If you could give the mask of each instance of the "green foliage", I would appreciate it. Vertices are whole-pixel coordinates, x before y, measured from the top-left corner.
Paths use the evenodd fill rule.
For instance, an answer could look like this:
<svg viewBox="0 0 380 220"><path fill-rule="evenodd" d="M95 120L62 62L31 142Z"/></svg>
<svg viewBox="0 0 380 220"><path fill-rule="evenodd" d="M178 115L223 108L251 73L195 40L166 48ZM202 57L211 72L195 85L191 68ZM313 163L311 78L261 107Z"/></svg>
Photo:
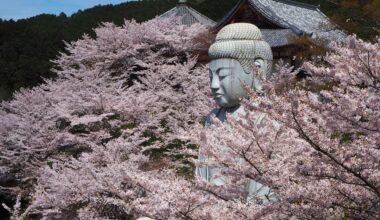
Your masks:
<svg viewBox="0 0 380 220"><path fill-rule="evenodd" d="M349 33L358 35L361 38L367 40L372 40L376 36L380 34L380 0L298 0L298 1L314 5L319 5L322 11L329 17L339 26L344 29L348 31Z"/></svg>
<svg viewBox="0 0 380 220"><path fill-rule="evenodd" d="M113 138L117 138L121 136L122 135L122 131L121 128L112 128L109 133L110 133L110 134Z"/></svg>
<svg viewBox="0 0 380 220"><path fill-rule="evenodd" d="M52 66L49 60L54 58L59 50L63 50L62 33L61 25L65 18L59 17L52 15L42 15L26 20L22 20L15 22L13 20L0 22L0 98L9 98L12 92L23 87L29 87L37 85L44 81L42 78L51 78L56 75L50 71Z"/></svg>
<svg viewBox="0 0 380 220"><path fill-rule="evenodd" d="M145 21L165 12L176 4L176 0L171 0L151 1L145 0L128 2L114 6L110 5L98 6L82 11L81 10L69 17L62 13L58 16L45 14L40 15L27 19L22 19L17 21L9 20L0 20L0 100L11 98L13 92L23 88L29 88L43 83L44 78L54 78L55 74L51 70L53 66L50 60L54 59L59 55L59 51L64 51L64 41L69 42L76 40L81 37L84 33L94 36L93 28L97 27L100 23L110 21L119 25L123 24L124 19L128 20L133 19L137 21Z"/></svg>

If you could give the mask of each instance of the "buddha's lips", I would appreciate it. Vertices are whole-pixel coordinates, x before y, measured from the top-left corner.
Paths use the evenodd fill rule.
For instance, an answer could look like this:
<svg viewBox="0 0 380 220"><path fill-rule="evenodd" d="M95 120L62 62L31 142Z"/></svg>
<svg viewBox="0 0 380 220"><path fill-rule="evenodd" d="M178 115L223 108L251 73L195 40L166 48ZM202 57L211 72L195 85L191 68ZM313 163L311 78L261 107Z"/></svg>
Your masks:
<svg viewBox="0 0 380 220"><path fill-rule="evenodd" d="M222 96L222 94L217 93L212 95L216 98L221 98Z"/></svg>

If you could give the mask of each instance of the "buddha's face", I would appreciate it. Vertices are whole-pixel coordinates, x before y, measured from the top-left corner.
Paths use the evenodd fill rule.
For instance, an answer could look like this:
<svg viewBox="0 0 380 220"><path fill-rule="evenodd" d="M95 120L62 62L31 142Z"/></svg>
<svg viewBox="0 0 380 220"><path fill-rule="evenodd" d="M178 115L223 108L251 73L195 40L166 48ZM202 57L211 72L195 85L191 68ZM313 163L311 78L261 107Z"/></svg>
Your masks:
<svg viewBox="0 0 380 220"><path fill-rule="evenodd" d="M211 84L211 88L213 96L217 104L223 107L231 107L235 106L239 104L239 98L248 96L245 89L243 84L251 87L255 84L255 80L252 73L249 74L245 72L243 68L237 60L233 59L225 58L212 60L209 64L209 71Z"/></svg>

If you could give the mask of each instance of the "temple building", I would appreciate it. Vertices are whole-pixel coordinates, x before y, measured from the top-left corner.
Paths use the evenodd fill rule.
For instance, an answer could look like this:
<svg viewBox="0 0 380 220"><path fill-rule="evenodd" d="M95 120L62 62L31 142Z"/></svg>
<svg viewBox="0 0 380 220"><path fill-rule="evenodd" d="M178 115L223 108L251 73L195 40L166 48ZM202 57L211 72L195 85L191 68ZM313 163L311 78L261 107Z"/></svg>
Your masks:
<svg viewBox="0 0 380 220"><path fill-rule="evenodd" d="M199 23L205 26L210 27L214 27L216 24L216 22L205 16L200 13L192 8L188 5L187 0L179 0L178 4L173 8L161 15L159 16L162 17L166 17L175 16L182 17L181 19L181 23L185 25L190 26L195 23Z"/></svg>
<svg viewBox="0 0 380 220"><path fill-rule="evenodd" d="M255 24L261 31L265 40L269 43L272 49L275 61L281 58L294 66L293 59L294 55L299 48L296 47L291 39L296 36L305 36L316 39L317 38L324 41L343 41L346 35L343 31L339 30L337 26L329 20L329 18L318 9L320 7L288 0L240 0L218 24L214 26L215 32L219 31L224 26L232 23L245 22Z"/></svg>
<svg viewBox="0 0 380 220"><path fill-rule="evenodd" d="M189 26L195 23L200 23L210 28L211 32L215 34L222 28L228 24L242 22L251 23L257 26L261 30L264 39L271 46L275 64L280 58L286 62L297 67L302 61L298 60L294 60L295 55L305 49L296 44L294 40L298 37L303 36L324 41L325 42L334 41L343 42L347 35L341 30L324 14L320 10L318 6L311 5L290 0L241 0L218 22L213 21L195 10L188 5L187 0L179 0L178 5L160 16L164 17L175 16L181 16L181 23ZM201 48L197 51L201 63L208 63L207 52L207 48Z"/></svg>

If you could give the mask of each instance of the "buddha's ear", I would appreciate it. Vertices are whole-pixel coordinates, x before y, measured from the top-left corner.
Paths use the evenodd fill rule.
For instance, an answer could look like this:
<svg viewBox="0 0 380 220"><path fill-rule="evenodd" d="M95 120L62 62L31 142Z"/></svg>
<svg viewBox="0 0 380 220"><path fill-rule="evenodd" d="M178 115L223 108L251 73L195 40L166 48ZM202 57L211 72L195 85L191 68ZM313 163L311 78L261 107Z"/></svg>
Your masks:
<svg viewBox="0 0 380 220"><path fill-rule="evenodd" d="M256 58L254 61L255 66L259 69L265 68L264 67L265 64L264 59L260 58Z"/></svg>
<svg viewBox="0 0 380 220"><path fill-rule="evenodd" d="M257 69L258 69L256 77L262 80L266 79L266 75L265 75L267 71L266 68L267 68L266 61L266 60L260 57L256 58L255 57L254 63Z"/></svg>

